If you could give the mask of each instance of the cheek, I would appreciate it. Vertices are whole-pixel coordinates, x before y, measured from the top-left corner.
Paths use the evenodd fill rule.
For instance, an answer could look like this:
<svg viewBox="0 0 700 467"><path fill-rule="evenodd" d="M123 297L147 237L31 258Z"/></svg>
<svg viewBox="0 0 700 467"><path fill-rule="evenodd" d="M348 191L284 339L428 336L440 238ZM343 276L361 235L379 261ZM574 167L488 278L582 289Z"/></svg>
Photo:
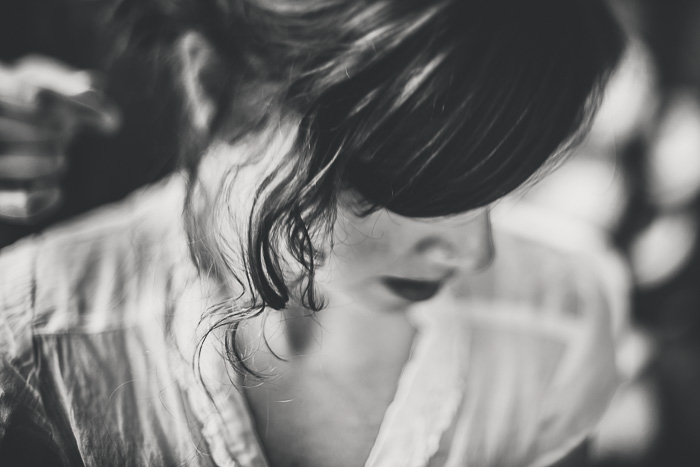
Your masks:
<svg viewBox="0 0 700 467"><path fill-rule="evenodd" d="M391 232L384 231L380 229L372 229L367 225L350 224L345 222L341 225L338 223L335 230L334 245L334 252L339 257L348 259L352 259L354 263L359 263L379 261L392 255L393 250L392 246L393 244Z"/></svg>
<svg viewBox="0 0 700 467"><path fill-rule="evenodd" d="M340 212L334 230L334 246L329 259L329 266L334 270L334 279L346 282L358 282L384 274L395 266L405 252L404 243L400 230L385 212L377 212L367 217L361 218L345 212Z"/></svg>

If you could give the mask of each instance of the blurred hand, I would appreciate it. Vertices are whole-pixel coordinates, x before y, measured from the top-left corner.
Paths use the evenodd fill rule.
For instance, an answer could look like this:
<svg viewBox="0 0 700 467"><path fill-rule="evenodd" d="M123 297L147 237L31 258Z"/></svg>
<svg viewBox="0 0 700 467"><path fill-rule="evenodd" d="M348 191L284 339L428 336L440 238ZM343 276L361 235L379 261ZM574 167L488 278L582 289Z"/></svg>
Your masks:
<svg viewBox="0 0 700 467"><path fill-rule="evenodd" d="M77 132L87 128L106 134L115 132L119 126L119 115L116 106L101 93L96 73L75 70L64 64L46 57L28 56L11 65L0 64L0 221L27 224L40 221L56 211L62 200L61 179L67 163L65 151L68 144Z"/></svg>

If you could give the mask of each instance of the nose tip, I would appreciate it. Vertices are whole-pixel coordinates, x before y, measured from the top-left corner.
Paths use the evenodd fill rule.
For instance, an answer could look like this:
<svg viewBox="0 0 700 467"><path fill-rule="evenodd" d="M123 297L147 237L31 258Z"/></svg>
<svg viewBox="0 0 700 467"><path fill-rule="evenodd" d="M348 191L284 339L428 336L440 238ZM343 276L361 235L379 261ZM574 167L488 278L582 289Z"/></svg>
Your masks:
<svg viewBox="0 0 700 467"><path fill-rule="evenodd" d="M453 248L435 249L430 252L429 257L435 263L448 268L461 269L472 271L479 271L487 268L493 263L496 253L492 241L482 243L479 247L463 248L459 249Z"/></svg>
<svg viewBox="0 0 700 467"><path fill-rule="evenodd" d="M442 243L426 251L428 259L437 265L452 269L461 269L471 271L479 271L488 268L493 262L496 255L496 251L492 237L490 235L479 241L467 241L462 245Z"/></svg>

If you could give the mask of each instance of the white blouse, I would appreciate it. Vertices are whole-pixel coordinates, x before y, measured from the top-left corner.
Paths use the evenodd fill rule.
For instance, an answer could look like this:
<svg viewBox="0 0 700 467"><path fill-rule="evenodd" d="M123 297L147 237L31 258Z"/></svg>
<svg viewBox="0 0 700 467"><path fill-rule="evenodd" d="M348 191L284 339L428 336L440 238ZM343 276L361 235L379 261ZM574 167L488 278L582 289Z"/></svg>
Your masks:
<svg viewBox="0 0 700 467"><path fill-rule="evenodd" d="M181 220L185 181L177 175L116 205L103 208L3 250L0 258L0 458L30 465L170 465L259 467L267 465L245 397L222 375L225 364L214 342L203 351L203 384L193 370L193 349L203 327L197 322L215 293L190 262ZM494 216L498 258L489 270L472 276L409 312L418 334L365 466L372 467L407 466L547 466L560 459L592 433L620 383L615 364L615 331L625 319L627 280L623 266L598 235L525 206L514 206Z"/></svg>

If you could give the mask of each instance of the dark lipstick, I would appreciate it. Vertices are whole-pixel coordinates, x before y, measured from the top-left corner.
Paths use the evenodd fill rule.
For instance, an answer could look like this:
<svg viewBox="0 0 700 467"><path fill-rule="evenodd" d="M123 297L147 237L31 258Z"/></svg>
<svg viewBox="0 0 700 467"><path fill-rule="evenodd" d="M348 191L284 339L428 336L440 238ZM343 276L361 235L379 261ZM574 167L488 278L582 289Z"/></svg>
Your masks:
<svg viewBox="0 0 700 467"><path fill-rule="evenodd" d="M386 277L381 279L385 287L394 294L408 301L417 302L428 300L437 294L442 286L444 281L431 281L408 279L392 277Z"/></svg>

